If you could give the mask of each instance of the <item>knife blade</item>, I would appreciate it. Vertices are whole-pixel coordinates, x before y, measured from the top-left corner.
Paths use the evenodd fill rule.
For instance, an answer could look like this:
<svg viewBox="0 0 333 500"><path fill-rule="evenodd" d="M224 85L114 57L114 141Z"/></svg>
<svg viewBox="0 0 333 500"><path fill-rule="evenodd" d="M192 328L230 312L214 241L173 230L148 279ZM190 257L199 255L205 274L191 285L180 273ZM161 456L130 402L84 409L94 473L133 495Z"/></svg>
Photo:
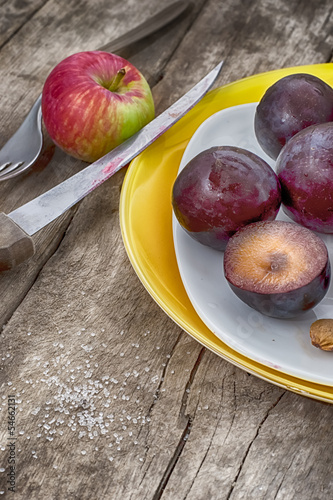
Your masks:
<svg viewBox="0 0 333 500"><path fill-rule="evenodd" d="M190 4L189 1L183 0L177 0L168 6L149 18L145 21L124 34L99 48L98 50L108 52L114 52L118 53L122 51L137 42L138 42L155 33L162 28L165 27L177 18L181 16L186 10L190 8Z"/></svg>
<svg viewBox="0 0 333 500"><path fill-rule="evenodd" d="M0 270L11 269L34 254L34 244L31 236L54 220L82 199L127 164L151 144L199 102L211 87L216 79L223 65L223 60L189 91L162 113L130 138L107 154L81 171L36 198L16 209L8 214L0 213Z"/></svg>
<svg viewBox="0 0 333 500"><path fill-rule="evenodd" d="M116 53L128 59L127 53L129 49L134 54L141 48L139 42L154 34L178 18L179 19L186 15L192 6L188 0L177 0L143 22L119 37L96 49L102 51ZM40 94L33 105L21 126L25 130L26 123L34 122L41 131L42 122L41 105L42 94ZM15 160L11 166L7 166L4 174L3 171L0 177L0 182L5 181L25 171L31 164L27 162L19 167ZM16 133L3 145L1 150L3 159L5 164L11 155L7 158L6 149L8 154L14 146L19 147L16 143L18 139L16 134L23 129L18 129ZM41 142L40 148L43 146Z"/></svg>

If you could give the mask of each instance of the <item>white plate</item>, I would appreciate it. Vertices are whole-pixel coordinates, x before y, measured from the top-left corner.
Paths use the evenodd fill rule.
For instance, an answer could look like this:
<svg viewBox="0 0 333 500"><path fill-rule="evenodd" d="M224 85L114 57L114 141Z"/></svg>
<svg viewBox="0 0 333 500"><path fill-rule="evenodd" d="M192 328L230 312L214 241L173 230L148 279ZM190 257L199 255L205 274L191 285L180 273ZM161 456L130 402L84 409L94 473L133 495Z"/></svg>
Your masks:
<svg viewBox="0 0 333 500"><path fill-rule="evenodd" d="M185 233L173 214L173 231L175 250L180 274L188 295L197 313L213 333L232 348L249 358L293 376L321 384L333 385L333 352L324 352L312 346L309 334L310 325L317 319L333 317L333 297L332 286L324 299L314 309L295 319L277 319L267 317L252 309L237 298L228 286L223 273L223 253L216 251L197 242ZM182 170L189 160L205 149L218 145L238 146L249 150L261 157L274 168L275 164L261 149L256 139L253 126L256 102L225 109L213 115L200 126L191 139L184 153L179 170ZM333 235L320 235L328 246L331 262L333 264ZM291 221L280 211L277 219Z"/></svg>

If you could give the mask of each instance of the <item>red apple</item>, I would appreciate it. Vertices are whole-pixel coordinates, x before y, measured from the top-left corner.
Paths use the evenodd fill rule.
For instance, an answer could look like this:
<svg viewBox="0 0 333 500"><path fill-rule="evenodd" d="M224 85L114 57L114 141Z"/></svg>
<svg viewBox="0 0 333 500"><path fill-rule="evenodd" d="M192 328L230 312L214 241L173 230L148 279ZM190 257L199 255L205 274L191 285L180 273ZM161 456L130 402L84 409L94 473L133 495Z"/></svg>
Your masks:
<svg viewBox="0 0 333 500"><path fill-rule="evenodd" d="M92 162L103 156L135 133L154 118L154 103L150 88L144 77L131 63L116 55L100 51L90 51L77 53L66 58L53 69L46 80L43 90L42 99L42 113L46 129L54 142L67 153L75 157L88 162Z"/></svg>

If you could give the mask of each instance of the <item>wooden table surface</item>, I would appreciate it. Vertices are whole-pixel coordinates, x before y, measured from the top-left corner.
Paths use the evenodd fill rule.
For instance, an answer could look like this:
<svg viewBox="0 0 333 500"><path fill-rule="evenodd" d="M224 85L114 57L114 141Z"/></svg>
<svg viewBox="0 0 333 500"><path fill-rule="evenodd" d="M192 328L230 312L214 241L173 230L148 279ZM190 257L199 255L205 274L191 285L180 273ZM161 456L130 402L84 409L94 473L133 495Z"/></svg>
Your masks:
<svg viewBox="0 0 333 500"><path fill-rule="evenodd" d="M35 235L36 255L20 267L0 275L0 313L2 332L0 339L1 426L0 443L0 496L18 499L204 500L229 499L333 499L332 456L333 451L332 406L293 393L249 374L211 352L178 327L152 299L133 270L123 244L119 224L119 198L125 171L121 171L63 216ZM333 4L331 0L194 0L187 15L147 40L130 48L125 55L150 81L158 115L224 58L225 65L215 87L257 73L283 67L332 61ZM77 51L91 50L120 35L169 4L167 0L116 1L112 0L2 0L0 7L0 146L13 134L41 90L47 74L60 60ZM46 135L43 154L33 169L22 176L0 184L0 211L7 213L81 169L84 164L63 154ZM8 398L14 394L18 408L15 419L15 493L9 490L8 477L11 453L8 431Z"/></svg>

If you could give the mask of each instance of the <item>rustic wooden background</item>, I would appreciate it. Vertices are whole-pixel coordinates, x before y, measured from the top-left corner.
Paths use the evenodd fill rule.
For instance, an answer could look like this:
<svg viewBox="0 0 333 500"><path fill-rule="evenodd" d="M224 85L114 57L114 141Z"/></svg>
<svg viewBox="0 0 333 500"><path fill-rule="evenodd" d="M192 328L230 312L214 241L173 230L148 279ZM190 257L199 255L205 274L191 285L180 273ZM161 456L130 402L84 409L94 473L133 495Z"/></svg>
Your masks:
<svg viewBox="0 0 333 500"><path fill-rule="evenodd" d="M17 499L205 500L266 499L329 499L333 498L332 459L333 449L332 406L293 394L244 372L204 348L170 320L148 294L133 271L122 244L118 218L119 196L124 175L123 170L75 207L36 236L37 256L20 268L0 275L0 316L3 329L0 339L1 426L0 443L0 494ZM223 58L226 62L217 86L252 74L281 67L332 61L333 35L333 9L332 0L195 0L188 15L143 43L131 48L125 55L147 76L152 88L158 114L214 67ZM126 31L167 5L169 1L97 0L1 0L0 5L0 147L16 129L39 93L50 70L63 58L77 51L94 49ZM0 184L0 210L7 213L82 168L82 164L59 152L47 138L41 160L27 175ZM7 394L16 394L18 402L16 451L17 457L16 493L7 490Z"/></svg>

